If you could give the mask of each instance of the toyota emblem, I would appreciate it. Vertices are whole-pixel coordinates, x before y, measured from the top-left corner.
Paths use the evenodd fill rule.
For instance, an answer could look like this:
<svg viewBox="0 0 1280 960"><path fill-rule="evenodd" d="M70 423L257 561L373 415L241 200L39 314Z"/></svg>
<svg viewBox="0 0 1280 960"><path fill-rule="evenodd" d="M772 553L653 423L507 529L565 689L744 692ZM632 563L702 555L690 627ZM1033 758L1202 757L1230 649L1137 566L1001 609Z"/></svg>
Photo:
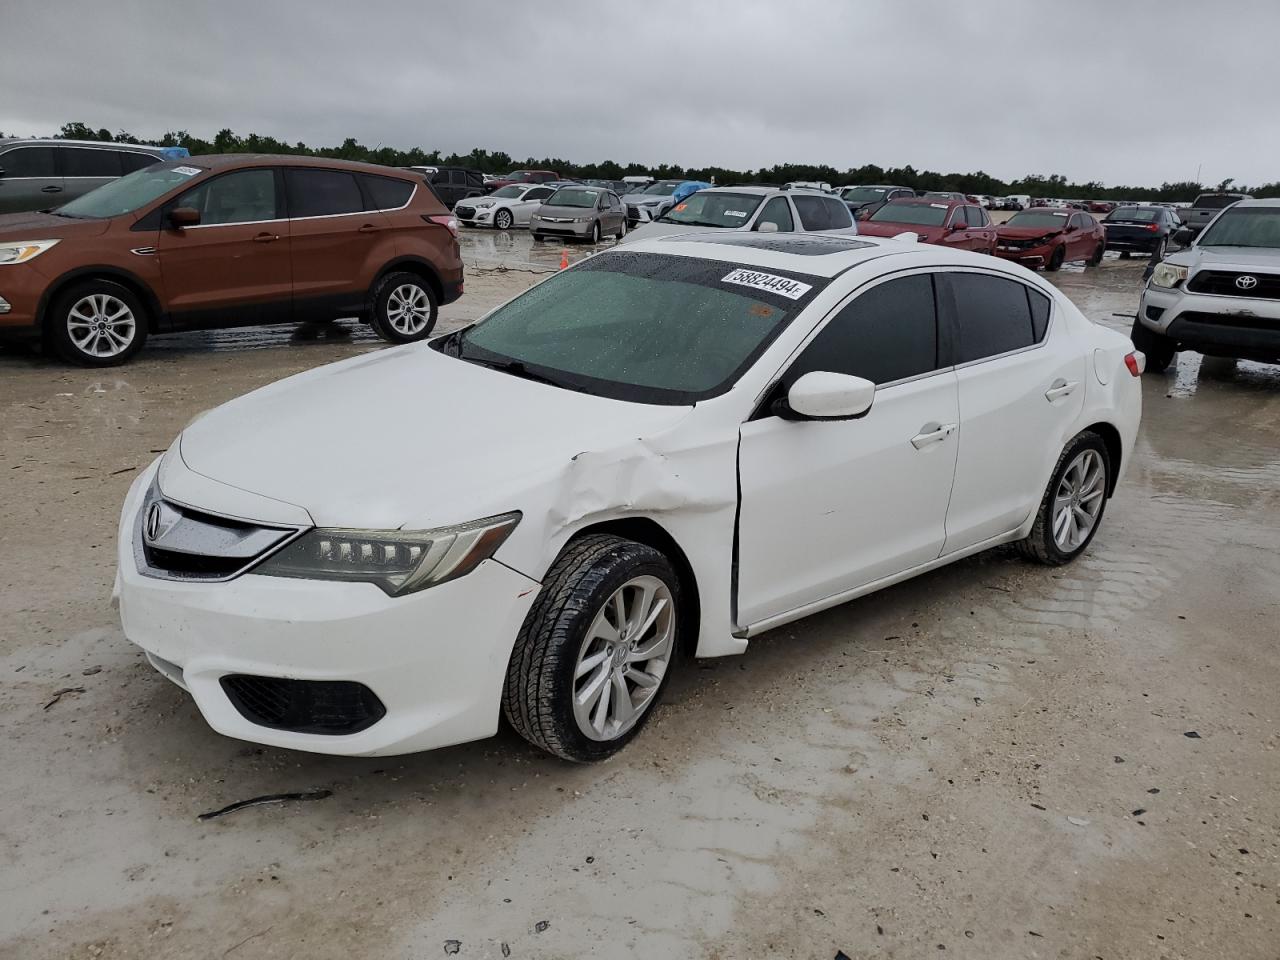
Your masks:
<svg viewBox="0 0 1280 960"><path fill-rule="evenodd" d="M161 519L161 507L159 502L154 502L149 508L146 519L145 532L148 541L154 542L160 533Z"/></svg>
<svg viewBox="0 0 1280 960"><path fill-rule="evenodd" d="M1242 290L1250 290L1256 287L1259 281L1256 276L1248 275L1241 275L1235 279L1235 285Z"/></svg>

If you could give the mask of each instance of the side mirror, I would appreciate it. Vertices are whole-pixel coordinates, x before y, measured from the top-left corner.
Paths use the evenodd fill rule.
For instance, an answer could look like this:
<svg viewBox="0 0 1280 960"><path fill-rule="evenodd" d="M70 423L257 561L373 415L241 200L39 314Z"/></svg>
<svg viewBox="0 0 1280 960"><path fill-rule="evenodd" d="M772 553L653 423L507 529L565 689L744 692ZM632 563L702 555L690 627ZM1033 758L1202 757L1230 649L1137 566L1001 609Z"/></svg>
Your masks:
<svg viewBox="0 0 1280 960"><path fill-rule="evenodd" d="M0 178L4 178L6 176L6 172L4 168L0 165Z"/></svg>
<svg viewBox="0 0 1280 960"><path fill-rule="evenodd" d="M814 371L801 376L791 387L784 402L791 419L839 420L856 418L866 413L872 406L876 388L871 381L850 375L821 371Z"/></svg>
<svg viewBox="0 0 1280 960"><path fill-rule="evenodd" d="M869 220L873 214L873 211L868 207L860 207L856 213L856 217L858 220L865 221Z"/></svg>
<svg viewBox="0 0 1280 960"><path fill-rule="evenodd" d="M949 228L949 232L957 232L961 230L966 229L967 224L963 222L953 222Z"/></svg>
<svg viewBox="0 0 1280 960"><path fill-rule="evenodd" d="M1175 242L1184 247L1190 245L1194 239L1194 233L1189 227L1181 226L1174 233L1173 238Z"/></svg>
<svg viewBox="0 0 1280 960"><path fill-rule="evenodd" d="M170 225L178 229L199 225L201 218L199 211L191 207L176 207L169 212L168 217Z"/></svg>
<svg viewBox="0 0 1280 960"><path fill-rule="evenodd" d="M762 221L756 228L757 232L766 233L774 233L778 232L779 228L777 223L773 221Z"/></svg>

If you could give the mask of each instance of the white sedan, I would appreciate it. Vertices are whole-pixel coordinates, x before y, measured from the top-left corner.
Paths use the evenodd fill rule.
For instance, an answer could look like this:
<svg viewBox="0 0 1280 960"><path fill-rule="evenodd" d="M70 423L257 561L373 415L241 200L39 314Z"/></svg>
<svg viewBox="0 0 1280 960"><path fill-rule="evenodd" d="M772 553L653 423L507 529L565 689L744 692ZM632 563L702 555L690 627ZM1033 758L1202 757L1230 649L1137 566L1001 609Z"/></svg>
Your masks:
<svg viewBox="0 0 1280 960"><path fill-rule="evenodd" d="M530 742L571 761L603 760L638 734L683 655L739 655L763 632L999 544L1016 543L1028 558L1063 565L1087 549L1132 452L1140 418L1142 357L1125 337L1088 321L1063 294L1028 270L985 256L901 240L723 233L648 241L597 255L551 277L464 330L431 341L351 358L262 388L198 417L133 485L122 510L117 588L124 631L158 670L185 689L219 733L281 747L345 755L399 754L490 736L504 716ZM386 410L426 411L407 420Z"/></svg>
<svg viewBox="0 0 1280 960"><path fill-rule="evenodd" d="M487 196L459 201L452 212L464 226L490 226L504 231L515 226L528 226L531 216L555 191L555 187L539 184L513 184L500 188Z"/></svg>

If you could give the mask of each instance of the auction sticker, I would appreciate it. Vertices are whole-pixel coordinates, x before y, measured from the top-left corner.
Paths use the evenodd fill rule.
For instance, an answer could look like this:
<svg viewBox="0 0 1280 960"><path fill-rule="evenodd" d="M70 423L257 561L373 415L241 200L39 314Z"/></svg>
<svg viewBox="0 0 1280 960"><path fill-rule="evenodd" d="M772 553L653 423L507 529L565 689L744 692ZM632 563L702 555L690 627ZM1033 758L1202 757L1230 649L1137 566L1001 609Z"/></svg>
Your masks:
<svg viewBox="0 0 1280 960"><path fill-rule="evenodd" d="M811 289L811 285L802 283L780 276L743 269L738 269L723 278L721 282L736 284L777 294L796 301Z"/></svg>
<svg viewBox="0 0 1280 960"><path fill-rule="evenodd" d="M197 175L202 172L199 168L184 166L178 166L171 169L174 172L188 177Z"/></svg>

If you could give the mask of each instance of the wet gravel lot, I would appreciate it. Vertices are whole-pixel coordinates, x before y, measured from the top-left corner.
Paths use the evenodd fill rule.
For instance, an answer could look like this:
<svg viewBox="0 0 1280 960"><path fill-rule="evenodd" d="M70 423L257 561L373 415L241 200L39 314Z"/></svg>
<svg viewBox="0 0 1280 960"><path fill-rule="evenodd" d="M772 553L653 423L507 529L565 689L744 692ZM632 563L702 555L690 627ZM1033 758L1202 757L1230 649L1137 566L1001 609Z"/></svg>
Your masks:
<svg viewBox="0 0 1280 960"><path fill-rule="evenodd" d="M353 323L347 336L299 341L288 327L156 337L132 365L105 371L72 370L19 350L0 350L0 720L6 739L0 791L0 958L417 957L466 957L848 957L1266 958L1280 957L1280 669L1276 660L1280 587L1280 368L1180 356L1175 372L1144 380L1145 418L1135 457L1088 555L1066 569L1030 567L1004 549L980 556L756 639L745 657L686 664L642 738L609 764L572 767L536 752L513 734L429 754L369 760L334 759L257 747L213 734L184 694L150 669L123 636L109 602L118 507L132 478L195 413L279 377L382 345ZM563 247L531 244L525 233L465 232L468 295L442 312L442 331L475 318L558 265ZM1091 318L1127 331L1136 307L1142 263L1108 258L1099 268L1068 268L1053 278ZM196 815L257 794L330 790L327 800L250 808L204 823ZM418 416L449 415L426 390Z"/></svg>

